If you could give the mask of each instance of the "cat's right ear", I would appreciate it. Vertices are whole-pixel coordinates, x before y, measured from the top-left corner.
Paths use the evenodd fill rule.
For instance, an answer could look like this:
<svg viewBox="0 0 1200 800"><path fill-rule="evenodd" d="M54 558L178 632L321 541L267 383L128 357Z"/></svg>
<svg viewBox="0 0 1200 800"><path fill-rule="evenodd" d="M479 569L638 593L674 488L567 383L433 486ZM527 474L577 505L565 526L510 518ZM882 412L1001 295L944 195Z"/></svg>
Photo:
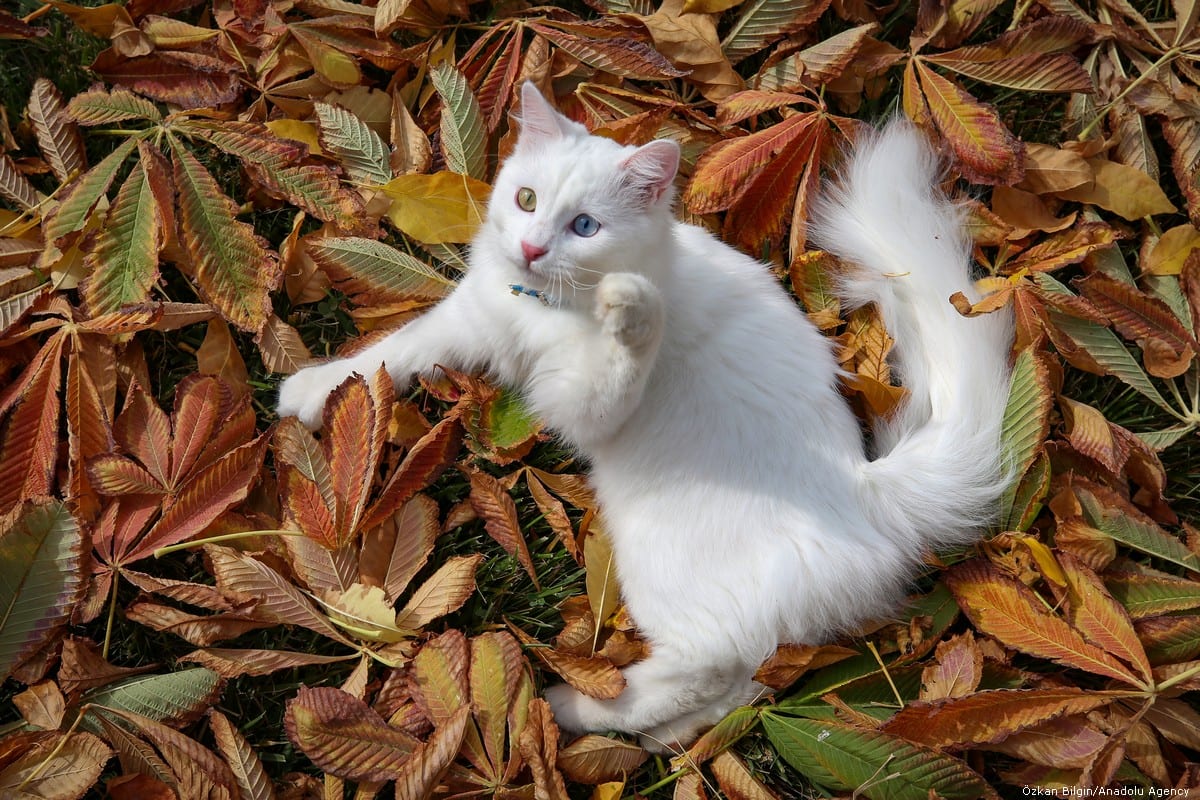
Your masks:
<svg viewBox="0 0 1200 800"><path fill-rule="evenodd" d="M532 81L528 81L522 86L520 111L518 117L520 128L519 145L537 141L547 141L561 138L564 134L563 120L556 110L545 99Z"/></svg>

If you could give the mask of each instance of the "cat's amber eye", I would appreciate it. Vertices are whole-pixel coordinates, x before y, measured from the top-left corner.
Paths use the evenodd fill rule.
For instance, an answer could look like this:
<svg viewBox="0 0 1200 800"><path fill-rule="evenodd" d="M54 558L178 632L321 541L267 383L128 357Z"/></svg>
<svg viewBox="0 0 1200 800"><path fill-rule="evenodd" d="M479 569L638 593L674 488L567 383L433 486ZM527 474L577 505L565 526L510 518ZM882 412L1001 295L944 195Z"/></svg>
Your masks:
<svg viewBox="0 0 1200 800"><path fill-rule="evenodd" d="M535 192L531 189L527 187L523 187L518 190L516 197L516 201L518 206L525 211L530 212L535 211L537 200Z"/></svg>

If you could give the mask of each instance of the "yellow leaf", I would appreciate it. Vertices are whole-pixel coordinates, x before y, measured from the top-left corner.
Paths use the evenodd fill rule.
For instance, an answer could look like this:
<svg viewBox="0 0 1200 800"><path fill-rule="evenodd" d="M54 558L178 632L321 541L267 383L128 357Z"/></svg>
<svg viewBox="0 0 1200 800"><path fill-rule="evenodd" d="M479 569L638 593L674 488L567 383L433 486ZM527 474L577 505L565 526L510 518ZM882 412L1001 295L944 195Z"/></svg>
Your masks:
<svg viewBox="0 0 1200 800"><path fill-rule="evenodd" d="M307 145L311 153L320 155L324 152L319 143L317 126L312 123L291 119L284 118L267 122L266 127L277 137L301 142Z"/></svg>
<svg viewBox="0 0 1200 800"><path fill-rule="evenodd" d="M1024 179L1019 185L1022 189L1037 194L1043 194L1069 190L1086 184L1093 180L1093 172L1085 159L1076 152L1038 143L1026 143L1026 171Z"/></svg>
<svg viewBox="0 0 1200 800"><path fill-rule="evenodd" d="M156 48L171 49L201 43L220 35L220 30L193 25L182 21L160 16L148 15L142 22L143 33L152 41Z"/></svg>
<svg viewBox="0 0 1200 800"><path fill-rule="evenodd" d="M462 243L470 241L481 222L491 188L487 184L464 175L444 171L429 175L409 174L395 178L382 187L385 194L392 199L387 215L390 221L404 233L425 244Z"/></svg>
<svg viewBox="0 0 1200 800"><path fill-rule="evenodd" d="M623 781L617 781L600 784L594 787L592 796L592 800L618 800L622 795L625 785Z"/></svg>
<svg viewBox="0 0 1200 800"><path fill-rule="evenodd" d="M329 591L318 601L328 613L331 622L361 639L380 642L397 642L409 637L412 633L396 627L396 613L389 603L382 588L356 583L343 592Z"/></svg>
<svg viewBox="0 0 1200 800"><path fill-rule="evenodd" d="M717 34L716 17L690 13L683 0L666 0L653 15L642 17L654 41L655 48L678 67L689 70L688 80L697 86L707 100L719 101L732 94L742 87L742 80L733 69L723 51Z"/></svg>
<svg viewBox="0 0 1200 800"><path fill-rule="evenodd" d="M311 61L314 69L318 74L336 86L351 86L361 84L363 76L357 61L353 56L339 50L314 35L296 35L296 39L303 48ZM293 34L298 30L293 28Z"/></svg>
<svg viewBox="0 0 1200 800"><path fill-rule="evenodd" d="M1136 168L1098 157L1086 160L1094 174L1094 180L1075 188L1057 193L1059 198L1096 205L1129 220L1137 220L1155 214L1170 213L1176 210L1157 182L1144 172Z"/></svg>
<svg viewBox="0 0 1200 800"><path fill-rule="evenodd" d="M1067 582L1065 574L1055 558L1052 552L1045 544L1029 536L1023 536L1019 539L1029 550L1042 573L1047 579L1060 586L1066 586Z"/></svg>
<svg viewBox="0 0 1200 800"><path fill-rule="evenodd" d="M593 520L583 544L584 560L586 571L586 586L589 604L595 620L596 628L593 640L593 652L605 622L616 610L619 600L619 588L617 582L616 569L611 542L597 522Z"/></svg>
<svg viewBox="0 0 1200 800"><path fill-rule="evenodd" d="M1176 275L1181 273L1185 262L1190 254L1200 249L1200 230L1190 224L1184 224L1164 232L1147 257L1144 266L1144 271L1157 275Z"/></svg>

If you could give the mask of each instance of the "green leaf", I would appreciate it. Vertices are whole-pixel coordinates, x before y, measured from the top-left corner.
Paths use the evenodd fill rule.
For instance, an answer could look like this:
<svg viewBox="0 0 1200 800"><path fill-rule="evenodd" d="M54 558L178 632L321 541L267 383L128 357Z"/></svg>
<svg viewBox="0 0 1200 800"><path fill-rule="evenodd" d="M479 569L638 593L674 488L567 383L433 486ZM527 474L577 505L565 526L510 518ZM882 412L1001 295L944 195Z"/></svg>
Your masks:
<svg viewBox="0 0 1200 800"><path fill-rule="evenodd" d="M1049 430L1048 416L1053 400L1049 384L1049 375L1045 363L1039 360L1032 347L1021 352L1017 358L1011 376L1009 396L1002 422L1002 447L1005 463L1013 469L1014 478L1001 500L1001 519L1007 519L1012 513L1020 480L1040 452Z"/></svg>
<svg viewBox="0 0 1200 800"><path fill-rule="evenodd" d="M447 62L441 62L430 71L430 80L443 102L440 126L443 150L447 165L452 172L467 175L478 180L486 180L487 163L486 156L486 128L481 108L464 75Z"/></svg>
<svg viewBox="0 0 1200 800"><path fill-rule="evenodd" d="M392 177L388 149L381 137L359 118L343 108L318 101L313 105L318 117L321 147L341 164L348 178L355 183L370 185L386 184Z"/></svg>
<svg viewBox="0 0 1200 800"><path fill-rule="evenodd" d="M1119 543L1136 550L1177 564L1195 572L1200 572L1200 557L1190 551L1183 542L1164 531L1148 518L1140 518L1133 516L1129 509L1106 509L1093 494L1083 489L1077 489L1076 494L1083 508L1085 518L1089 524Z"/></svg>
<svg viewBox="0 0 1200 800"><path fill-rule="evenodd" d="M1064 314L1053 309L1047 309L1051 324L1083 350L1111 375L1125 383L1164 410L1174 413L1173 409L1157 390L1148 376L1117 335L1107 328L1092 322ZM1068 288L1046 273L1036 273L1033 277L1041 289L1055 293L1074 295Z"/></svg>
<svg viewBox="0 0 1200 800"><path fill-rule="evenodd" d="M829 720L821 721L793 718L768 710L763 713L764 728L771 742L785 760L812 781L835 791L853 791L872 800L926 800L933 792L946 800L975 800L998 797L983 779L963 762L934 750L916 746L898 737Z"/></svg>
<svg viewBox="0 0 1200 800"><path fill-rule="evenodd" d="M169 234L165 222L170 219L173 199L165 168L158 154L147 146L120 190L105 219L105 223L87 259L89 274L82 287L85 302L92 316L118 311L123 305L149 301L150 291L158 277L159 254Z"/></svg>
<svg viewBox="0 0 1200 800"><path fill-rule="evenodd" d="M854 669L849 662L857 662L856 669L863 671L872 670L867 675L828 691L821 691L821 682L805 687L803 695L782 701L777 707L786 713L813 719L836 719L836 708L820 697L831 692L852 708L880 720L886 719L898 711L896 691L906 703L918 698L921 687L921 676L925 666L889 667L886 676L871 655L849 659L845 663L849 669Z"/></svg>
<svg viewBox="0 0 1200 800"><path fill-rule="evenodd" d="M279 282L281 271L277 260L251 226L236 219L237 205L223 193L213 177L189 151L172 138L171 142L174 153L174 180L179 197L180 244L195 260L184 269L193 277L202 296L219 310L228 321L249 333L263 329L272 311L268 292Z"/></svg>
<svg viewBox="0 0 1200 800"><path fill-rule="evenodd" d="M84 227L88 216L100 198L107 190L121 166L138 143L135 139L129 138L122 142L113 152L94 167L65 186L59 194L59 204L43 223L43 234L46 242L51 243L68 234L79 230Z"/></svg>
<svg viewBox="0 0 1200 800"><path fill-rule="evenodd" d="M334 224L344 231L360 232L373 227L365 215L362 200L358 193L342 186L335 171L324 164L294 163L305 154L305 148L294 142L276 137L264 125L228 121L220 123L192 123L183 128L186 133L200 136L218 148L239 158L251 176L270 194L285 199L318 219Z"/></svg>
<svg viewBox="0 0 1200 800"><path fill-rule="evenodd" d="M740 14L721 44L724 52L732 65L761 50L765 46L791 32L816 21L830 4L828 0L754 0L743 5Z"/></svg>
<svg viewBox="0 0 1200 800"><path fill-rule="evenodd" d="M1113 597L1123 605L1132 618L1141 619L1200 607L1200 583L1165 575L1129 573L1112 575L1106 578L1106 585Z"/></svg>
<svg viewBox="0 0 1200 800"><path fill-rule="evenodd" d="M1000 518L1004 531L1026 531L1033 523L1042 509L1044 501L1050 490L1051 469L1050 460L1043 451L1021 478L1012 485L1001 500L1004 511Z"/></svg>
<svg viewBox="0 0 1200 800"><path fill-rule="evenodd" d="M519 393L509 390L502 389L494 400L484 407L481 422L482 427L486 429L487 442L490 447L501 453L512 450L526 444L542 430L542 421L531 413Z"/></svg>
<svg viewBox="0 0 1200 800"><path fill-rule="evenodd" d="M131 712L159 722L180 726L198 718L219 700L223 685L219 675L203 666L170 673L139 676L106 686L85 695L83 699L85 703L120 712ZM95 732L100 732L99 723L86 718L81 726Z"/></svg>
<svg viewBox="0 0 1200 800"><path fill-rule="evenodd" d="M72 97L65 111L71 119L82 125L89 126L114 123L136 119L146 120L153 122L161 122L161 115L154 103L127 90L118 88L110 92L102 89L93 89Z"/></svg>
<svg viewBox="0 0 1200 800"><path fill-rule="evenodd" d="M319 267L358 305L371 305L415 300L440 301L456 284L427 264L382 242L358 237L309 238L306 242L306 250Z"/></svg>
<svg viewBox="0 0 1200 800"><path fill-rule="evenodd" d="M66 623L83 590L84 539L77 522L63 503L55 499L20 505L0 519L0 678L6 678L19 663L43 645L55 629Z"/></svg>

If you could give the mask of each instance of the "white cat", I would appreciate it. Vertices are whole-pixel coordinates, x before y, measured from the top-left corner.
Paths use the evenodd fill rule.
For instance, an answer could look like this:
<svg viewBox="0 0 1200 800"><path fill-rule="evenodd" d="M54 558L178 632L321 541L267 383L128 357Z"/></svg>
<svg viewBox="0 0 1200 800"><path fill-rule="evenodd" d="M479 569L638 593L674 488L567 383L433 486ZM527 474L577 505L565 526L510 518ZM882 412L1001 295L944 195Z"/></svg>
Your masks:
<svg viewBox="0 0 1200 800"><path fill-rule="evenodd" d="M1007 391L1011 320L1000 314L964 320L947 301L956 290L974 298L960 211L937 190L938 162L915 129L900 122L858 144L842 180L817 211L815 234L822 246L860 267L841 289L849 304L877 303L897 344L896 367L911 395L906 405L875 432L873 458L839 389L834 350L763 265L671 215L679 147L663 139L635 149L593 135L555 111L528 83L523 90L518 143L496 178L488 215L471 248L469 271L454 292L431 311L360 354L303 370L282 384L278 411L319 427L326 396L352 373L371 374L383 362L399 387L440 365L481 370L522 391L531 409L590 461L592 479L614 547L625 604L652 648L649 657L623 671L628 685L616 700L597 700L560 685L546 691L558 722L567 731L616 730L640 733L649 747L677 746L761 692L751 676L781 642L816 643L894 607L923 552L972 540L991 516L1006 479L998 440ZM512 283L536 293L513 296Z"/></svg>

